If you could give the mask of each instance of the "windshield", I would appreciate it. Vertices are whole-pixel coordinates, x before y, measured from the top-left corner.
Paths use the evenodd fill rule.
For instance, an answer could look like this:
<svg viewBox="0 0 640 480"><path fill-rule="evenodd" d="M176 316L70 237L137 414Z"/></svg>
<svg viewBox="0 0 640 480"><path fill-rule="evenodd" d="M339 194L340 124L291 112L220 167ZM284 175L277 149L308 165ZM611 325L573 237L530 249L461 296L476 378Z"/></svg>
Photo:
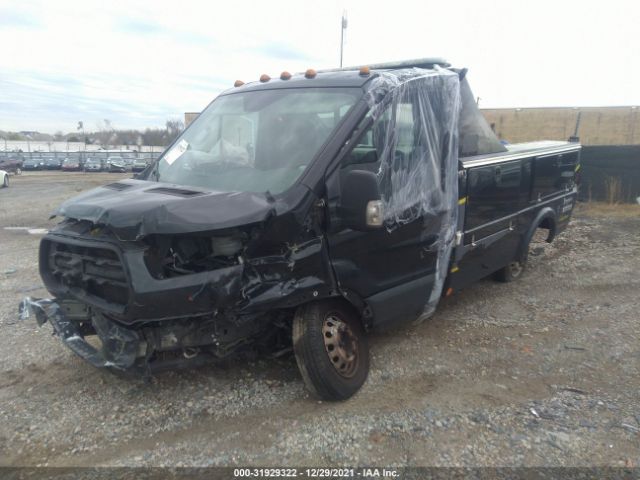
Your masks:
<svg viewBox="0 0 640 480"><path fill-rule="evenodd" d="M340 122L362 94L360 88L293 88L278 90L263 90L225 95L218 98L206 109L159 160L156 174L158 181L194 186L219 191L236 191L280 193L290 187L300 176Z"/></svg>

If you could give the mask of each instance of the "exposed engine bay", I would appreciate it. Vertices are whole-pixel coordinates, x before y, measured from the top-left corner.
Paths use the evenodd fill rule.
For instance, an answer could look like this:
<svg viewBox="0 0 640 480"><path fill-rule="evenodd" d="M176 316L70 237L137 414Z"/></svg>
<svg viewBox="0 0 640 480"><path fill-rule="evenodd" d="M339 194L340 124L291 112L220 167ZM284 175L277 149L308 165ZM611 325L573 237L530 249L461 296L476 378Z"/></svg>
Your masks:
<svg viewBox="0 0 640 480"><path fill-rule="evenodd" d="M239 264L243 262L241 253L248 236L239 230L235 230L228 235L204 236L153 236L145 240L150 247L145 253L145 262L152 276L159 279L191 274Z"/></svg>

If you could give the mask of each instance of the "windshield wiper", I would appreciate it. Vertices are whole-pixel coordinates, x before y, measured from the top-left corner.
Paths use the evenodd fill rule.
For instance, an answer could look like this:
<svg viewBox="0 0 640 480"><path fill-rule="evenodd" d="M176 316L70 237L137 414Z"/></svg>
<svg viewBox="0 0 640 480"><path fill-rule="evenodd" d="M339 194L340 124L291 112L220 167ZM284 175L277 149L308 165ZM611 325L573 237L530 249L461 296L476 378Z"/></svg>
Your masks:
<svg viewBox="0 0 640 480"><path fill-rule="evenodd" d="M265 196L268 202L273 203L277 200L275 198L268 189L264 193Z"/></svg>

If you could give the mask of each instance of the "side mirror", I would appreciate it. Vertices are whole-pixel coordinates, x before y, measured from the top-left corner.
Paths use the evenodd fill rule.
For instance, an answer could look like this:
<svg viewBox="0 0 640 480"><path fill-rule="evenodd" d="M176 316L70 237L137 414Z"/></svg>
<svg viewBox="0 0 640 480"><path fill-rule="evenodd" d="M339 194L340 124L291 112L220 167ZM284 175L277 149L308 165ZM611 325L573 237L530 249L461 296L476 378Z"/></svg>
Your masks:
<svg viewBox="0 0 640 480"><path fill-rule="evenodd" d="M379 228L383 225L383 207L378 186L378 180L376 174L372 172L363 170L353 170L346 173L341 183L341 191L340 214L345 226L354 230L361 231L367 231Z"/></svg>

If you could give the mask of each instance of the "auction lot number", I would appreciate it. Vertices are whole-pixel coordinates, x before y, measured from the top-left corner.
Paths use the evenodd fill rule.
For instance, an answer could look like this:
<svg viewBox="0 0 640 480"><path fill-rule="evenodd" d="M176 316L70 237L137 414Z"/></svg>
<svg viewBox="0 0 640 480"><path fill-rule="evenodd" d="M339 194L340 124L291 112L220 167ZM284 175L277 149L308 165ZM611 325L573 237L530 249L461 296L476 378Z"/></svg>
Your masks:
<svg viewBox="0 0 640 480"><path fill-rule="evenodd" d="M303 469L293 468L235 468L233 477L258 478L292 477L309 478L337 478L341 477L350 478L355 478L359 477L364 478L372 477L393 478L398 476L398 472L394 470L371 468L356 469L350 468L307 468Z"/></svg>

